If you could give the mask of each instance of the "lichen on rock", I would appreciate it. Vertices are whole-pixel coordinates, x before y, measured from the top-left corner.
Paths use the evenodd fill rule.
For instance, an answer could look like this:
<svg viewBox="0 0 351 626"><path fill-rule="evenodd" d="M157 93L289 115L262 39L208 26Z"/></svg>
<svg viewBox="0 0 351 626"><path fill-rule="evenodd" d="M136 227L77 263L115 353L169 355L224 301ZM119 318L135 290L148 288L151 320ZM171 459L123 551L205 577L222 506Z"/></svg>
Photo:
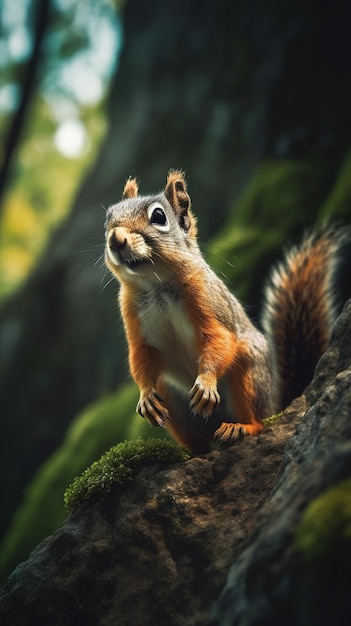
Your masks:
<svg viewBox="0 0 351 626"><path fill-rule="evenodd" d="M331 568L346 569L351 575L351 477L330 488L310 502L303 514L296 531L296 546L302 554L310 572L315 577L319 577L325 574Z"/></svg>

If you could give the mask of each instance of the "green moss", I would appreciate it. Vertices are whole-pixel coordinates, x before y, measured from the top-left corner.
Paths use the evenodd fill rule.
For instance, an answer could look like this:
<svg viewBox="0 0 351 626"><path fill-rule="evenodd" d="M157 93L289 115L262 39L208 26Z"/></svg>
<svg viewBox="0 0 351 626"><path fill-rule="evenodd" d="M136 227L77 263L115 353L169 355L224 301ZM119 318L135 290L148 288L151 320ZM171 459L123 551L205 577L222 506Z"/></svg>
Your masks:
<svg viewBox="0 0 351 626"><path fill-rule="evenodd" d="M311 164L297 161L280 159L266 161L261 163L242 196L236 204L224 227L211 243L207 256L210 264L218 274L223 276L239 298L247 304L257 306L261 297L263 284L274 261L281 258L283 250L287 243L299 240L304 230L315 222L319 208L329 188L319 168Z"/></svg>
<svg viewBox="0 0 351 626"><path fill-rule="evenodd" d="M253 225L261 230L265 230L275 228L282 229L286 232L292 232L296 226L304 222L316 214L325 195L326 189L320 169L313 164L301 161L279 159L263 161L259 166L252 180L237 205L232 215L232 219L234 223Z"/></svg>
<svg viewBox="0 0 351 626"><path fill-rule="evenodd" d="M127 441L113 447L79 476L73 482L67 489L64 497L66 506L70 511L75 510L85 502L103 498L114 488L120 489L133 480L136 473L147 464L160 463L166 464L180 462L190 458L190 453L171 441L151 439L145 440L139 439L135 441Z"/></svg>
<svg viewBox="0 0 351 626"><path fill-rule="evenodd" d="M263 421L265 428L267 428L273 426L279 418L281 418L283 414L283 412L278 412L280 413L276 414L264 419Z"/></svg>
<svg viewBox="0 0 351 626"><path fill-rule="evenodd" d="M336 567L338 571L347 570L351 575L351 477L329 489L310 503L304 512L296 532L295 541L297 548L303 555L309 571L318 577L328 575L332 568Z"/></svg>
<svg viewBox="0 0 351 626"><path fill-rule="evenodd" d="M208 259L210 264L218 274L233 290L236 296L244 302L249 303L255 302L255 297L260 295L262 291L262 285L268 273L268 269L277 256L281 256L282 243L280 234L274 231L266 233L264 237L259 229L250 227L244 228L232 227L226 234L226 238L219 236L209 249Z"/></svg>

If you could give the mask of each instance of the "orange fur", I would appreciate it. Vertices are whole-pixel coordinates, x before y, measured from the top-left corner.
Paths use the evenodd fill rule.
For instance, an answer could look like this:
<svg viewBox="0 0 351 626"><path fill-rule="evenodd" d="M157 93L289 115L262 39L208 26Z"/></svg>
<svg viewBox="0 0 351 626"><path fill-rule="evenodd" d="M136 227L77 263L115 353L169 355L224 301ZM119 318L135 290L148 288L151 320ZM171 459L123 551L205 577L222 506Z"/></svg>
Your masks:
<svg viewBox="0 0 351 626"><path fill-rule="evenodd" d="M201 268L182 277L185 285L184 290L184 304L188 314L196 329L197 333L198 350L200 355L199 362L199 373L213 373L216 378L221 378L235 360L237 348L237 339L235 334L218 321L212 308L213 304L209 302L208 287L206 283L206 278L201 270Z"/></svg>
<svg viewBox="0 0 351 626"><path fill-rule="evenodd" d="M131 179L130 177L126 182L125 185L122 196L123 199L132 198L137 197L138 193L138 186L136 178Z"/></svg>
<svg viewBox="0 0 351 626"><path fill-rule="evenodd" d="M262 423L258 417L255 410L256 398L256 393L253 379L248 360L247 351L246 347L243 342L239 342L238 352L236 362L236 367L230 373L230 384L229 384L231 399L235 414L238 418L238 422L245 424L257 425Z"/></svg>
<svg viewBox="0 0 351 626"><path fill-rule="evenodd" d="M256 410L257 399L254 384L247 357L245 346L241 345L238 351L236 366L230 373L229 391L233 408L238 421L234 423L223 422L215 434L215 438L223 445L229 445L245 435L258 435L263 429L263 424Z"/></svg>
<svg viewBox="0 0 351 626"><path fill-rule="evenodd" d="M137 308L135 302L133 290L129 287L124 289L120 296L120 303L129 349L129 357L131 373L139 388L145 391L151 388L156 388L157 381L160 373L160 360L158 351L147 344L142 336L141 331Z"/></svg>

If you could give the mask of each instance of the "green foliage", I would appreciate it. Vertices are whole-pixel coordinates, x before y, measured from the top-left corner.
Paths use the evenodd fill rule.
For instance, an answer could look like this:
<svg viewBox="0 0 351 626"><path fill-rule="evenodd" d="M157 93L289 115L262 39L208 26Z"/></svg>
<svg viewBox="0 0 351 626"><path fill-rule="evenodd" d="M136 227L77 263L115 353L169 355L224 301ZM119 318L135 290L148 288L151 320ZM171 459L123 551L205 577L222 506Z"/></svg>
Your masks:
<svg viewBox="0 0 351 626"><path fill-rule="evenodd" d="M322 224L327 219L333 218L349 223L351 216L351 149L347 154L341 167L336 181L331 192L321 210L319 220Z"/></svg>
<svg viewBox="0 0 351 626"><path fill-rule="evenodd" d="M0 578L6 576L19 562L27 557L31 549L46 536L54 532L66 516L63 498L63 494L68 484L72 482L76 476L97 459L114 444L127 438L146 437L150 435L164 439L167 435L163 429L151 429L148 423L134 412L138 396L138 390L133 384L121 388L117 393L109 396L90 406L79 415L68 430L65 439L56 451L42 466L28 487L22 504L16 512L9 528L0 546Z"/></svg>
<svg viewBox="0 0 351 626"><path fill-rule="evenodd" d="M145 440L127 441L113 447L79 476L74 481L65 492L65 504L70 511L74 511L87 501L98 500L106 496L112 489L119 490L133 480L136 473L147 464L160 463L165 464L180 462L190 458L190 453L172 441L151 439Z"/></svg>
<svg viewBox="0 0 351 626"><path fill-rule="evenodd" d="M23 128L19 128L19 139L2 203L0 230L0 297L7 297L17 288L35 266L49 241L53 230L68 214L82 177L94 160L107 126L105 107L108 88L118 58L121 45L121 28L118 14L124 3L120 0L98 3L93 0L85 0L83 9L80 0L53 3L45 25L47 44L43 46L37 60L36 74L38 78L29 90ZM7 138L12 123L19 123L15 116L21 97L17 102L16 92L20 94L25 80L30 74L29 65L33 51L30 44L19 56L11 44L18 32L24 33L24 39L34 44L37 20L31 2L24 2L21 11L14 10L10 0L3 0L4 9L0 16L2 39L2 55L6 61L1 68L4 91L0 108L0 166L7 149ZM66 121L79 124L84 136L80 147L74 152L74 134L70 133L62 154L57 139ZM84 82L76 79L82 72L85 78ZM12 16L10 20L4 18L7 14ZM83 85L89 85L89 94ZM38 6L42 16L46 13Z"/></svg>
<svg viewBox="0 0 351 626"><path fill-rule="evenodd" d="M0 232L0 298L8 295L18 287L33 267L48 242L53 230L58 226L67 215L83 175L94 159L106 128L103 109L101 105L80 110L80 117L83 121L90 139L90 148L78 159L67 159L55 149L53 138L57 125L48 106L43 99L37 98L32 108L31 124L21 144L15 177L4 200Z"/></svg>
<svg viewBox="0 0 351 626"><path fill-rule="evenodd" d="M224 229L216 236L209 249L209 262L216 271L224 276L239 298L248 303L257 304L262 290L262 285L274 260L281 257L282 250L288 240L293 241L300 238L304 228L314 222L326 190L326 184L318 168L308 163L280 159L261 163L243 195L237 203Z"/></svg>
<svg viewBox="0 0 351 626"><path fill-rule="evenodd" d="M280 412L277 414L275 414L269 417L264 419L263 421L265 428L271 427L272 426L282 417L283 413L284 412Z"/></svg>
<svg viewBox="0 0 351 626"><path fill-rule="evenodd" d="M346 569L351 576L351 477L329 489L310 503L304 512L296 532L296 546L303 555L310 573L317 577L325 575L335 567L337 571Z"/></svg>

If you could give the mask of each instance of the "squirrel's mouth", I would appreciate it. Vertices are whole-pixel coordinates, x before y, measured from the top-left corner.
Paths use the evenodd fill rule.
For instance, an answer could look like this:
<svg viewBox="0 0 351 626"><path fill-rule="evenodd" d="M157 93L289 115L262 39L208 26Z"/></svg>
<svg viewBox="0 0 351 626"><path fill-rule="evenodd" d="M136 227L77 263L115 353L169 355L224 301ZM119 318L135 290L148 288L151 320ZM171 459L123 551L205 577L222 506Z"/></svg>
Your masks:
<svg viewBox="0 0 351 626"><path fill-rule="evenodd" d="M132 255L123 254L123 251L115 249L111 246L107 246L106 251L106 256L114 266L124 266L130 269L135 269L141 265L149 261L150 260L144 257L139 257Z"/></svg>
<svg viewBox="0 0 351 626"><path fill-rule="evenodd" d="M151 251L144 238L139 233L130 233L121 227L116 227L108 233L106 247L106 256L113 266L118 267L124 267L131 271L136 271L140 266L152 263L151 255Z"/></svg>
<svg viewBox="0 0 351 626"><path fill-rule="evenodd" d="M123 268L123 267L132 272L136 272L139 268L153 263L149 257L132 257L128 258L119 252L108 250L107 253L107 257L114 267L119 268L117 267Z"/></svg>
<svg viewBox="0 0 351 626"><path fill-rule="evenodd" d="M133 259L125 260L127 259L122 259L122 265L124 265L129 268L133 270L146 263L150 261L146 259Z"/></svg>

